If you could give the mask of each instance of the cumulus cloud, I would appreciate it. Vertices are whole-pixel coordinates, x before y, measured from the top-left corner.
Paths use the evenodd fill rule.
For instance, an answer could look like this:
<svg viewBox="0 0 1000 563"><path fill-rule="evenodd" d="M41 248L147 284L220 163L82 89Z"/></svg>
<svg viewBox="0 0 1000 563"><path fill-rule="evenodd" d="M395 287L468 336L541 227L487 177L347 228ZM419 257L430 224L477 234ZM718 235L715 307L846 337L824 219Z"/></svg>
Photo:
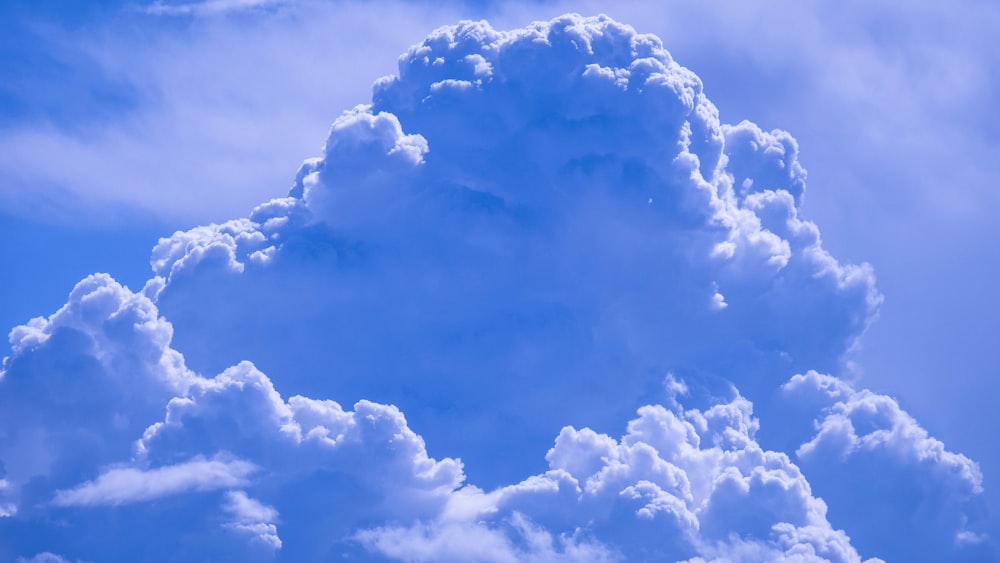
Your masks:
<svg viewBox="0 0 1000 563"><path fill-rule="evenodd" d="M891 400L806 369L835 371L875 316L881 299L870 266L841 264L823 248L818 227L800 216L806 176L792 135L746 123L723 125L696 75L675 62L658 39L607 18L568 15L509 32L475 21L439 29L400 58L399 74L376 82L371 104L357 106L333 122L321 156L304 161L287 196L258 205L248 216L179 232L160 240L150 257L154 276L138 294L102 274L80 281L61 310L14 329L0 379L0 460L4 465L0 530L23 526L35 533L17 535L14 556L52 549L86 558L134 558L137 541L99 542L98 537L142 538L142 530L158 530L152 547L178 560L197 556L254 561L373 557L416 560L527 560L850 561L909 553L905 538L924 531L936 555L983 545L966 506L982 491L977 467L927 434ZM890 480L921 506L915 517L897 518L891 541L879 543L877 517L909 510L895 495L867 494ZM763 445L757 434L771 425L786 451Z"/></svg>
<svg viewBox="0 0 1000 563"><path fill-rule="evenodd" d="M494 480L515 478L531 465L516 465L526 435L537 452L564 423L603 426L622 424L638 405L652 398L665 371L722 379L741 370L748 394L774 387L795 371L833 369L875 315L880 299L870 267L840 264L823 249L816 226L798 216L806 177L789 134L763 131L749 122L724 127L696 75L674 62L658 39L606 18L568 16L507 33L476 21L439 29L401 58L398 75L376 82L371 104L348 111L333 123L322 156L304 162L288 197L259 206L248 218L177 233L154 249L153 267L161 280L156 302L178 329L177 346L198 371L217 372L246 357L289 388L309 395L367 398L401 406L428 437ZM489 454L476 445L483 438L498 448ZM456 431L455 415L476 432ZM509 423L503 430L492 421L497 412ZM405 384L398 384L399 366L405 366Z"/></svg>
<svg viewBox="0 0 1000 563"><path fill-rule="evenodd" d="M869 553L902 558L945 558L950 560L975 561L990 557L985 545L987 539L980 530L984 514L982 475L978 464L961 454L949 451L941 441L931 437L893 398L866 390L856 390L849 384L836 378L812 371L795 376L781 387L784 397L815 418L814 433L798 446L796 454L816 489L827 498L839 498L837 509L852 521L855 541Z"/></svg>
<svg viewBox="0 0 1000 563"><path fill-rule="evenodd" d="M493 561L542 560L699 560L752 561L786 559L826 561L861 561L845 533L832 528L826 518L826 503L814 497L805 478L784 454L763 450L754 439L757 424L748 401L738 395L730 402L717 404L704 411L649 405L641 408L620 440L586 429L564 428L547 454L550 471L488 493L470 488L459 490L437 520L410 527L380 528L359 533L360 539L381 552L399 558L427 561L471 558ZM453 538L468 537L455 552Z"/></svg>
<svg viewBox="0 0 1000 563"><path fill-rule="evenodd" d="M13 498L30 492L32 483L45 482L69 486L78 476L79 463L110 463L128 456L137 434L161 416L164 403L176 394L184 392L196 376L185 368L182 356L168 347L173 327L159 315L155 305L145 296L131 292L107 275L98 274L82 280L70 294L66 305L49 317L39 317L9 332L13 355L5 359L0 378L0 458L5 486L0 491L0 496Z"/></svg>
<svg viewBox="0 0 1000 563"><path fill-rule="evenodd" d="M759 424L752 416L750 402L739 396L702 410L652 405L642 407L620 440L588 429L563 428L546 456L549 471L490 491L467 484L458 460L429 458L424 443L396 407L361 401L349 412L336 403L297 396L284 400L267 377L246 361L209 379L194 376L180 394L167 402L161 420L148 425L134 445L130 461L102 470L100 457L76 468L82 473L98 471L98 476L69 488L49 489L54 507L117 507L177 497L190 517L188 524L171 522L174 533L188 534L214 515L218 526L294 558L332 532L340 549L368 549L389 557L423 560L608 560L716 556L736 560L734 553L804 553L830 561L860 561L845 534L830 527L824 502L814 497L805 478L784 454L764 450L753 440ZM109 307L100 315L87 316L87 326L101 326L118 312ZM307 490L326 508L317 516L315 507L294 494ZM283 521L301 522L310 517L323 524L283 529ZM113 409L128 398L105 396L105 407ZM63 350L43 346L38 353L56 356ZM24 348L7 363L18 368ZM221 502L214 501L218 490L226 491ZM86 553L85 544L68 545Z"/></svg>
<svg viewBox="0 0 1000 563"><path fill-rule="evenodd" d="M301 529L310 542L332 522L337 522L346 537L354 523L374 518L419 516L433 510L464 478L459 461L430 459L422 439L410 429L397 408L361 400L348 412L335 402L296 396L285 402L265 375L245 361L208 380L185 369L183 357L170 347L170 327L145 295L133 293L107 276L93 276L78 284L65 308L13 331L14 354L6 360L0 387L5 408L1 460L6 472L3 493L10 510L2 526L30 526L39 535L55 533L46 515L51 510L105 510L73 526L84 537L125 534L137 524L163 525L191 539L182 547L202 549L221 545L213 530L223 529L275 549L283 547L277 529L283 502L291 505L289 521L311 520L313 509L302 509L301 491L324 500L324 512L336 506L357 506L346 512L336 511ZM123 552L105 551L64 537L64 546L98 559L129 554L127 543L117 545ZM179 522L164 514L163 502L183 506L188 518ZM274 503L264 503L246 492L262 480ZM141 516L132 524L116 520L113 511L134 507ZM165 539L161 548L181 559L186 551ZM222 554L239 554L241 547L223 542ZM304 550L302 536L297 535L291 558ZM80 377L72 390L60 383ZM30 547L30 538L11 546ZM330 489L322 496L315 487Z"/></svg>
<svg viewBox="0 0 1000 563"><path fill-rule="evenodd" d="M274 388L269 378L245 361L197 386L189 395L171 400L163 420L148 427L136 447L142 460L153 465L169 464L179 457L222 451L255 460L269 459L266 466L296 473L344 466L339 470L357 473L355 485L393 497L382 509L389 511L423 510L438 495L455 487L463 478L461 463L451 459L436 461L427 455L423 440L408 427L405 417L397 408L362 400L355 405L353 411L345 411L337 402L293 396L286 403Z"/></svg>

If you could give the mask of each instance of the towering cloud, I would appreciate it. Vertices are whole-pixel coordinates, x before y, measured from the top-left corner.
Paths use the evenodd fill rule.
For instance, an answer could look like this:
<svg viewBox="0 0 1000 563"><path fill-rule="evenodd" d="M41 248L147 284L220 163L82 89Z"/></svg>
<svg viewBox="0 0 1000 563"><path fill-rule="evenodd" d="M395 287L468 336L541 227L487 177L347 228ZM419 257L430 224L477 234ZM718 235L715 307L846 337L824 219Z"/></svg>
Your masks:
<svg viewBox="0 0 1000 563"><path fill-rule="evenodd" d="M739 377L747 393L768 392L798 370L836 371L840 357L870 322L879 302L870 268L840 265L823 250L816 227L797 216L805 177L794 140L784 132L767 133L749 123L723 127L696 76L673 61L658 40L605 18L586 19L572 16L508 33L474 22L440 29L401 58L399 75L375 84L372 104L348 111L333 124L322 157L305 162L288 198L264 204L247 219L176 234L154 250L154 269L165 282L157 302L178 329L177 342L195 368L215 372L247 357L298 392L386 401L403 407L434 442L461 454L485 479L514 478L531 467L515 463L527 439L536 452L564 423L609 427L622 424L640 403L654 399L666 372L720 379ZM477 446L484 438L496 446L488 452Z"/></svg>
<svg viewBox="0 0 1000 563"><path fill-rule="evenodd" d="M861 553L891 559L926 550L951 558L981 556L989 542L974 529L981 480L975 463L933 439L890 398L859 390L831 376L875 316L881 299L869 266L841 264L823 249L817 227L798 215L806 180L793 137L746 122L722 125L697 76L673 61L658 39L608 19L569 15L506 33L476 21L439 29L400 58L399 74L376 82L371 103L350 109L334 122L321 156L304 162L287 197L261 204L248 217L176 233L152 249L153 277L138 294L99 274L80 282L63 310L14 329L0 382L3 532L24 531L2 556L132 558L143 548L180 561L195 554L245 560L323 560L343 555L431 561L776 560L861 561ZM921 510L913 511L885 490L876 467L889 468ZM138 540L100 541L110 534L135 538L155 528L159 538L144 548ZM894 517L889 540L874 532L877 515Z"/></svg>

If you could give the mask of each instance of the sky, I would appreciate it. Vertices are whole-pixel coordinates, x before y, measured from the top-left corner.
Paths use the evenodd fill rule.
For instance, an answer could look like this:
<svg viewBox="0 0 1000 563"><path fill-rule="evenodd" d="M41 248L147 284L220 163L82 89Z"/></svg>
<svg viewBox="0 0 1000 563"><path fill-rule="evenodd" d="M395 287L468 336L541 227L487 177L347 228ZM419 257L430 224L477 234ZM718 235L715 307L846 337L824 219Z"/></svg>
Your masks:
<svg viewBox="0 0 1000 563"><path fill-rule="evenodd" d="M0 321L11 332L0 379L0 559L25 561L206 560L614 561L919 560L989 561L998 558L1000 457L989 435L999 424L991 337L1000 333L1000 300L989 288L1000 259L995 247L999 56L991 46L1000 11L989 1L805 4L794 2L463 2L206 0L198 2L9 2L0 11L0 231L4 234Z"/></svg>

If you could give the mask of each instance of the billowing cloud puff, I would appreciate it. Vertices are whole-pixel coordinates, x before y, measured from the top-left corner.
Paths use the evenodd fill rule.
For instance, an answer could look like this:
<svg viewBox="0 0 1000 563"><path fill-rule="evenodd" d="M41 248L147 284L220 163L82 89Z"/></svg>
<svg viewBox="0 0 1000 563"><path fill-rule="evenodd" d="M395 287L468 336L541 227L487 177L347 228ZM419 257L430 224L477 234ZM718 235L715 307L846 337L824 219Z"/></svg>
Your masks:
<svg viewBox="0 0 1000 563"><path fill-rule="evenodd" d="M20 503L29 507L40 500L29 493L34 484L67 485L80 476L75 471L81 461L111 462L127 456L137 433L159 418L166 400L186 390L196 376L187 370L180 354L168 347L172 334L172 326L159 315L154 304L142 294L135 294L106 275L92 275L74 287L65 306L48 318L39 317L10 331L13 355L5 359L0 378L0 461L5 472L0 498L27 495Z"/></svg>
<svg viewBox="0 0 1000 563"><path fill-rule="evenodd" d="M932 437L890 397L865 390L858 391L842 380L812 371L794 377L781 388L785 397L815 419L815 432L796 449L797 458L808 473L815 488L825 497L840 499L834 512L849 516L856 531L851 535L867 553L909 559L923 558L973 561L989 559L985 535L975 531L985 514L982 498L982 476L977 464L965 456L947 450L942 442Z"/></svg>
<svg viewBox="0 0 1000 563"><path fill-rule="evenodd" d="M401 559L434 561L456 559L492 561L545 560L700 560L749 561L799 559L805 561L861 561L846 535L828 524L825 503L814 497L804 477L784 454L763 450L753 438L757 426L747 399L737 396L731 402L717 404L706 410L671 410L659 405L643 406L620 441L589 429L563 428L547 455L550 471L488 493L469 488L458 491L445 511L432 523L422 522L414 527L389 527L361 532L358 537L374 548ZM453 538L477 538L459 543L462 555L455 555Z"/></svg>
<svg viewBox="0 0 1000 563"><path fill-rule="evenodd" d="M433 512L464 479L459 461L429 459L422 439L410 429L398 408L362 400L349 412L336 403L295 396L285 403L268 378L246 361L208 380L185 369L183 357L170 347L171 328L145 296L132 292L104 274L83 280L72 293L68 304L48 319L37 319L13 331L14 354L6 359L0 390L4 403L1 459L6 470L4 536L22 526L32 531L4 548L30 550L41 538L59 536L61 524L48 520L52 512L70 516L89 509L99 515L77 523L72 532L90 540L62 542L85 558L134 557L134 545L110 541L135 527L118 519L116 511L130 509L140 514L143 525L168 525L189 540L183 547L170 547L171 539L150 546L179 561L212 545L221 530L265 544L268 554L283 546L277 531L283 503L267 504L247 494L246 489L265 482L271 495L292 499L296 514L285 519L294 522L312 518L312 509L304 509L297 495L306 490L318 501L325 496L312 490L328 488L323 502L330 513L312 527L298 526L312 541L334 521L345 536L366 519L421 516ZM163 502L180 505L189 517L179 523L164 515ZM119 551L87 543L102 536ZM244 556L256 561L255 548L247 546ZM241 553L231 542L226 557ZM351 511L331 510L336 506L352 506Z"/></svg>
<svg viewBox="0 0 1000 563"><path fill-rule="evenodd" d="M798 214L806 183L793 137L746 122L723 125L696 75L674 62L659 40L604 17L566 16L506 33L476 21L439 29L400 58L399 75L376 82L371 105L356 106L334 122L321 155L302 164L288 196L261 204L246 217L175 233L152 249L153 277L138 294L102 274L80 281L62 310L13 330L0 381L0 537L0 558L61 556L97 560L133 560L153 552L159 560L314 561L345 557L438 561L762 561L851 561L931 552L943 559L979 555L988 541L970 525L982 484L975 464L929 436L894 401L809 370L834 372L876 314L880 299L869 266L841 264L823 249L818 228Z"/></svg>

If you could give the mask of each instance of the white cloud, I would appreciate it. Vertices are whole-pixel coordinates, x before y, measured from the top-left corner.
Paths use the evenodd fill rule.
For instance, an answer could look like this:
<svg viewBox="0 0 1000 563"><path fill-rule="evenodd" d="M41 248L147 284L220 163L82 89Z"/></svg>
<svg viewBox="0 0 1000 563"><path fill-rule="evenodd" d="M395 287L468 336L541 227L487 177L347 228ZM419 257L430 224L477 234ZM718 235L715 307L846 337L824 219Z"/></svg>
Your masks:
<svg viewBox="0 0 1000 563"><path fill-rule="evenodd" d="M171 324L159 316L156 306L143 295L131 292L107 275L97 273L79 282L68 297L67 304L49 317L38 317L10 332L12 355L5 359L0 378L0 471L6 485L0 492L0 499L10 498L12 502L43 502L43 498L18 498L33 480L44 479L54 486L70 486L78 477L73 466L84 459L89 463L108 464L128 456L137 434L161 416L164 403L176 394L184 392L197 377L184 366L183 357L169 346L172 336Z"/></svg>
<svg viewBox="0 0 1000 563"><path fill-rule="evenodd" d="M122 13L79 29L61 29L57 24L32 27L43 54L87 70L83 75L84 83L67 105L96 104L99 110L70 115L68 121L14 120L0 128L0 200L12 213L58 219L73 224L134 223L152 218L173 225L219 220L243 214L259 202L286 192L290 173L304 157L315 152L328 124L339 112L368 98L372 80L393 71L397 55L441 22L458 19L450 5L385 1L374 8L366 1L247 2L238 0L153 5L159 12L202 12L255 5L243 18L209 17L170 21L138 11ZM110 92L115 101L87 98L89 91ZM64 83L50 84L51 95L61 101Z"/></svg>
<svg viewBox="0 0 1000 563"><path fill-rule="evenodd" d="M564 428L547 456L550 471L488 493L472 488L459 489L436 520L407 527L377 528L361 532L358 537L376 550L393 557L425 561L476 558L493 561L540 560L661 560L698 557L728 561L760 561L761 557L825 561L861 561L846 535L826 522L826 503L813 497L808 482L784 454L762 450L753 438L757 424L751 417L749 402L738 396L730 402L717 404L705 411L666 408L654 405L641 408L620 440L585 429ZM453 542L464 534L470 541ZM548 531L532 521L546 522Z"/></svg>
<svg viewBox="0 0 1000 563"><path fill-rule="evenodd" d="M966 186L987 185L982 179L991 144L975 118L991 97L990 69L998 64L995 54L979 47L999 17L995 6L974 0L962 2L962 10L927 2L908 10L849 1L835 16L822 7L786 1L775 3L780 19L759 5L735 6L723 3L647 2L512 2L479 7L450 3L209 0L190 2L156 2L145 6L155 12L204 13L247 8L259 18L201 20L182 32L159 33L158 18L149 17L87 31L49 34L39 39L58 46L58 57L81 56L104 71L99 81L127 99L130 91L142 93L139 107L81 133L74 125L55 127L34 123L28 128L5 131L5 176L20 182L3 196L22 205L39 202L24 187L33 173L35 189L76 195L84 205L96 197L175 217L219 219L241 213L283 184L283 172L310 151L323 126L341 109L364 101L369 81L390 71L395 55L440 22L488 16L504 28L570 11L605 12L664 38L696 70L713 78L733 73L731 89L718 82L716 93L736 115L750 111L761 122L794 121L795 132L817 141L811 149L831 157L812 161L825 173L823 184L850 191L853 197L838 199L818 193L824 206L810 209L828 216L859 212L853 202L883 202L882 191L865 189L880 168L924 188L913 192L926 202L965 217L996 201L982 190L951 190L946 197L932 187L948 182ZM912 150L926 156L946 154L962 163L938 167L930 157L914 163ZM189 189L190 198L162 198L157 191L177 194ZM845 35L840 21L862 22ZM126 26L142 26L142 36L129 34ZM903 145L897 150L872 150L888 144ZM971 130L981 143L963 142ZM929 25L949 30L945 33L928 33ZM833 118L817 118L817 106ZM58 157L59 167L47 165Z"/></svg>
<svg viewBox="0 0 1000 563"><path fill-rule="evenodd" d="M9 502L0 503L0 518L7 518L13 516L17 513L17 507L15 503ZM5 479L0 479L0 498L1 498L7 495L7 490L10 485ZM2 464L0 465L0 474L6 474Z"/></svg>
<svg viewBox="0 0 1000 563"><path fill-rule="evenodd" d="M181 15L217 15L259 8L273 7L288 3L288 0L205 0L179 3L165 2L158 0L143 8L144 12L154 15L176 16Z"/></svg>
<svg viewBox="0 0 1000 563"><path fill-rule="evenodd" d="M795 453L820 494L837 499L843 514L850 514L852 535L858 543L874 553L883 553L887 558L895 554L969 561L988 556L981 546L982 532L969 527L979 528L983 525L982 475L978 464L961 454L949 451L941 441L932 437L893 398L866 390L858 391L844 381L812 371L794 377L782 387L783 396L809 418L815 418L815 433L806 435ZM981 541L964 541L975 538Z"/></svg>
<svg viewBox="0 0 1000 563"><path fill-rule="evenodd" d="M34 318L27 324L13 328L8 336L14 356L26 356L47 345L54 338L78 338L80 352L92 354L99 362L107 378L126 377L124 388L131 382L139 390L150 389L147 379L155 380L161 392L181 392L190 384L194 376L185 369L181 355L167 347L174 333L171 324L158 315L156 306L144 295L134 293L106 274L93 274L78 283L69 294L67 303L51 316ZM5 358L4 371L0 372L0 377L18 377L9 372L9 358Z"/></svg>
<svg viewBox="0 0 1000 563"><path fill-rule="evenodd" d="M117 505L152 500L165 496L185 493L237 487L246 484L248 477L258 468L247 461L218 459L208 460L196 459L191 461L144 471L132 468L117 468L106 471L93 481L84 483L72 489L57 491L53 503L58 506L103 505Z"/></svg>
<svg viewBox="0 0 1000 563"><path fill-rule="evenodd" d="M19 558L17 563L70 563L68 560L56 554L44 552L36 555L30 558Z"/></svg>
<svg viewBox="0 0 1000 563"><path fill-rule="evenodd" d="M76 456L74 473L100 472L98 478L50 492L55 507L122 506L176 497L185 498L191 526L198 526L213 510L226 514L221 526L278 550L287 546L279 519L301 521L303 509L315 518L314 510L286 491L302 485L324 497L323 528L287 531L300 545L315 533L335 533L393 557L406 551L423 560L461 559L490 549L494 560L605 560L646 555L712 556L747 549L754 553L814 553L829 560L859 560L845 535L828 525L825 503L813 497L805 478L784 454L762 450L753 438L759 423L751 417L751 403L739 396L701 411L643 406L620 441L587 429L564 428L547 456L550 471L489 492L465 484L460 462L451 459L433 460L397 408L361 400L348 412L335 403L296 396L284 401L266 376L245 362L209 379L192 377L186 391L168 402L164 417L144 431L130 463L102 470L103 456ZM160 319L154 306L104 277L83 283L69 306L46 322L53 326L65 318L79 318L77 330L91 333L119 315L121 301L145 304L150 319ZM108 366L122 365L107 356L127 353L121 344L135 338L130 331L110 331L106 340L85 349L91 357L105 357ZM30 349L26 344L9 360L10 374L28 375L22 364ZM59 356L65 353L50 339L42 341L32 353ZM222 505L196 499L220 490L227 491ZM72 315L76 303L102 303L88 314ZM108 393L102 408L113 409L128 398ZM157 357L147 354L144 361L157 366ZM373 519L387 526L366 527ZM452 542L460 534L469 541Z"/></svg>
<svg viewBox="0 0 1000 563"><path fill-rule="evenodd" d="M0 384L0 455L19 514L10 516L46 531L49 508L68 518L128 509L144 516L101 532L120 535L144 523L185 536L187 550L212 544L223 553L237 540L269 547L257 556L325 560L361 549L420 560L596 560L633 559L861 561L858 551L882 555L863 513L872 497L893 511L907 508L836 483L861 483L882 461L931 497L921 515L939 513L937 553L981 543L951 502L972 500L982 491L975 465L928 436L894 401L815 374L793 379L784 391L807 395L806 424L820 413L817 434L795 443L806 474L783 453L760 445L757 430L793 420L769 402L760 422L729 379L751 398L767 398L793 369L835 369L875 316L881 300L870 267L841 264L822 247L817 226L799 217L805 178L793 137L746 122L725 126L694 73L676 64L657 39L605 18L567 16L506 33L474 21L439 29L400 58L400 75L376 82L371 106L358 106L334 121L321 156L303 163L289 197L269 201L244 218L175 233L153 249L154 277L138 295L101 274L82 281L59 312L14 329ZM893 538L910 538L925 522L899 519ZM692 386L670 375L663 401L663 373L691 373ZM840 463L853 470L839 481L824 472ZM314 397L347 398L354 409ZM538 461L555 433L544 472ZM446 457L432 457L423 436ZM603 432L626 426L619 440ZM94 549L62 535L68 546Z"/></svg>
<svg viewBox="0 0 1000 563"><path fill-rule="evenodd" d="M976 464L963 455L946 451L943 443L929 436L926 431L891 398L868 390L856 391L848 384L840 380L814 372L797 375L782 388L789 395L814 393L830 402L824 406L824 415L817 420L817 434L808 442L799 447L796 453L801 458L817 456L845 459L868 452L882 451L909 464L928 464L940 467L941 476L950 475L966 483L969 493L981 492L981 475Z"/></svg>
<svg viewBox="0 0 1000 563"><path fill-rule="evenodd" d="M339 533L387 556L426 560L458 560L482 556L489 560L609 560L664 556L700 560L754 561L763 558L840 561L860 561L846 534L829 525L826 503L816 497L802 472L782 453L764 450L754 439L760 423L751 416L751 403L738 395L703 410L682 408L676 400L692 393L690 387L671 377L672 407L651 405L641 408L620 440L588 429L564 428L547 455L549 471L488 492L464 483L460 462L430 459L423 443L396 408L361 400L351 413L335 403L298 396L283 401L268 378L245 362L210 379L192 378L186 392L170 401L162 421L149 426L138 443L136 465L105 469L97 479L53 492L54 506L114 506L228 489L221 507L211 503L191 506L225 513L222 526L275 549L284 549L279 511L294 522L304 508L280 492L298 482L327 496L328 511L340 505L357 507L335 519ZM837 430L827 423L839 413L869 421L871 404L888 408L887 428L900 439L863 442L885 430L854 431L856 449L886 450L906 463L957 464L976 470L966 458L948 453L891 402L854 390L839 380L812 373L795 378L784 388L823 420L818 436ZM149 319L160 319L154 306L103 277L75 293L71 304L36 329L78 318L78 330L89 334L121 313L121 301L145 304ZM86 352L120 366L109 355L123 356L133 333L112 330ZM27 336L8 365L16 375L29 348ZM58 356L65 351L40 337L34 352ZM933 470L930 480L948 487L948 477L963 478L953 470ZM318 530L289 530L300 543L312 533L331 533L328 526ZM820 440L816 439L798 453L808 465ZM72 303L103 304L90 314L78 313ZM362 523L387 517L392 524L368 528ZM127 399L110 394L108 408ZM331 475L349 475L348 486ZM157 366L156 356L145 355L145 362ZM109 287L113 298L97 299ZM102 463L100 456L89 458L93 467ZM236 457L209 457L225 451Z"/></svg>
<svg viewBox="0 0 1000 563"><path fill-rule="evenodd" d="M222 507L224 511L230 514L233 520L227 525L237 532L247 534L274 549L280 549L282 545L281 539L278 537L276 524L278 519L278 513L273 507L267 506L254 499L248 497L244 491L232 491L227 494L227 503Z"/></svg>
<svg viewBox="0 0 1000 563"><path fill-rule="evenodd" d="M268 378L251 364L244 362L195 387L189 395L169 402L164 420L149 427L138 444L138 450L144 463L159 465L181 456L209 455L222 450L278 471L304 474L337 468L354 476L356 486L367 490L383 503L379 510L403 514L423 511L463 480L461 463L453 459L433 460L427 454L423 440L410 429L402 413L394 407L361 400L354 407L354 411L345 411L335 402L292 396L286 404Z"/></svg>
<svg viewBox="0 0 1000 563"><path fill-rule="evenodd" d="M449 522L438 524L418 524L412 527L363 530L356 535L358 539L380 553L397 560L416 561L480 561L492 563L537 562L568 562L585 561L600 563L620 560L614 552L597 543L582 541L570 536L555 536L514 512L507 523L510 529L510 534L479 523L463 523Z"/></svg>

